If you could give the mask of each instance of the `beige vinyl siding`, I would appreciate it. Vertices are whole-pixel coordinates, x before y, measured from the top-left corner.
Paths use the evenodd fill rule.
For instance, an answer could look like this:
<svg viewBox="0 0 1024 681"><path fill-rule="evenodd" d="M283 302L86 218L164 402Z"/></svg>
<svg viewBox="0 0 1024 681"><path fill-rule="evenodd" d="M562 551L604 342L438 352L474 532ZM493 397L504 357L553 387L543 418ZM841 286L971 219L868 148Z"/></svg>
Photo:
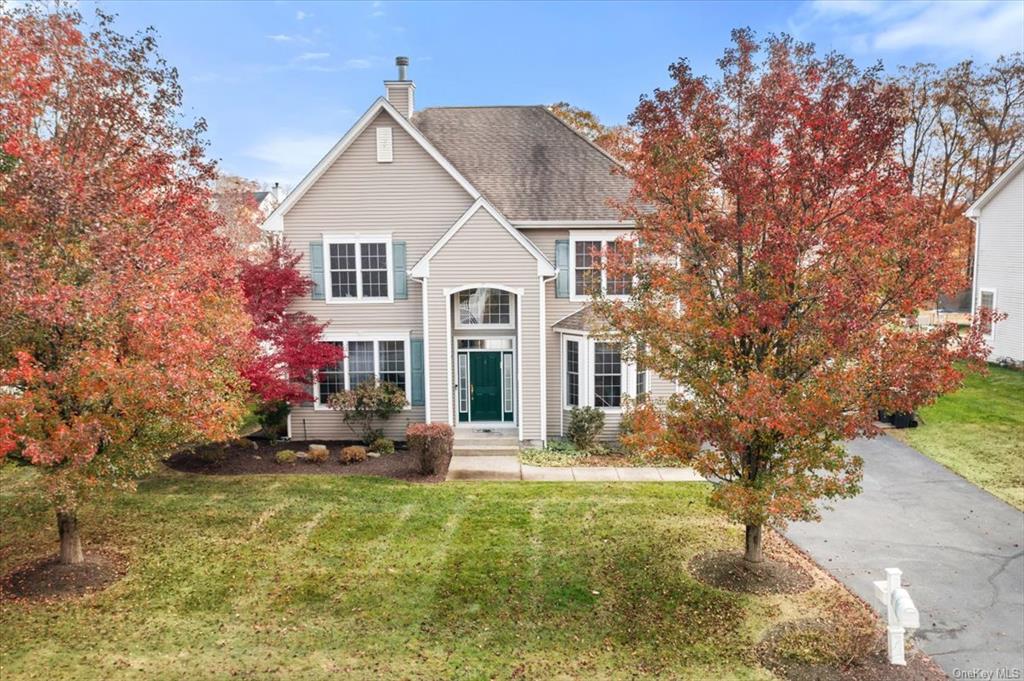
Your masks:
<svg viewBox="0 0 1024 681"><path fill-rule="evenodd" d="M547 429L549 437L558 437L564 434L564 429L568 422L568 410L564 409L561 334L551 329L555 323L585 306L584 302L574 302L567 298L555 298L555 283L547 283L545 304L548 330L546 339L547 355ZM528 238L554 263L556 240L569 240L569 229L545 229L525 229L520 231ZM675 392L675 383L651 373L651 393L657 398L665 398ZM621 413L608 410L605 417L605 427L601 438L610 440L618 437ZM573 227L574 232L582 231Z"/></svg>
<svg viewBox="0 0 1024 681"><path fill-rule="evenodd" d="M291 415L292 440L350 440L354 441L359 439L343 420L342 414L333 410L314 409L309 402L299 406L294 406ZM404 441L406 427L411 423L422 423L424 419L424 407L418 406L409 408L385 421L377 421L374 426L384 431L385 436L393 440Z"/></svg>
<svg viewBox="0 0 1024 681"><path fill-rule="evenodd" d="M410 107L410 98L412 95L411 87L406 85L389 85L387 88L387 99L395 108L398 111L408 118L411 116Z"/></svg>
<svg viewBox="0 0 1024 681"><path fill-rule="evenodd" d="M324 234L390 235L394 241L405 241L407 245L407 265L411 268L467 209L473 202L472 197L383 110L376 118L284 217L284 237L292 248L301 253L300 271L309 274L309 242L321 239ZM305 298L292 308L312 314L329 325L325 331L413 331L416 336L421 334L421 291L418 282L409 279L408 299L379 303L328 303ZM376 161L376 131L377 126L392 126L394 158L389 164Z"/></svg>
<svg viewBox="0 0 1024 681"><path fill-rule="evenodd" d="M293 249L301 254L300 271L309 274L309 242L320 240L324 234L347 235L390 234L393 241L405 241L407 245L407 267L414 265L464 212L473 202L473 198L384 111L373 121L284 217L284 238ZM374 332L402 332L418 338L423 335L421 286L411 278L408 282L408 299L377 303L328 303L305 298L293 305L291 310L308 312L327 325L325 334L361 333L370 338ZM338 414L331 411L315 411L309 404L295 406L292 415L293 438L350 439L351 434ZM424 420L424 407L417 407L403 412L383 425L389 437L403 439L406 423ZM376 159L376 129L380 126L392 127L393 162L379 164Z"/></svg>
<svg viewBox="0 0 1024 681"><path fill-rule="evenodd" d="M997 361L1009 359L1018 362L1024 362L1024 171L1018 171L1016 176L1007 184L982 208L978 224L977 276L974 288L975 305L979 304L981 290L995 290L995 308L1009 317L996 323L989 343L992 347L990 359Z"/></svg>
<svg viewBox="0 0 1024 681"><path fill-rule="evenodd" d="M517 404L517 424L521 420L524 440L541 440L540 359L539 277L535 258L483 209L479 209L431 260L428 293L430 335L429 346L430 398L431 420L447 422L453 397L451 387L455 380L449 373L449 353L446 324L451 323L445 311L450 302L444 290L473 285L500 285L524 291L515 303L521 308L519 316L521 343L517 346L516 359L521 365L521 402Z"/></svg>

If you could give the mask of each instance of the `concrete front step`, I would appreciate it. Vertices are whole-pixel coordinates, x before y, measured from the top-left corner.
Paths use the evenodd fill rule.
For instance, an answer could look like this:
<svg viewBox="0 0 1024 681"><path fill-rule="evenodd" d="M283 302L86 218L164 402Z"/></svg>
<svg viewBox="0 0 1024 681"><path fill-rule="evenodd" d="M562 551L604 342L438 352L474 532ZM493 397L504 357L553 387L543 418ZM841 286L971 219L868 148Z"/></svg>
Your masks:
<svg viewBox="0 0 1024 681"><path fill-rule="evenodd" d="M462 442L456 442L453 448L453 454L460 456L518 456L519 451L519 447L515 445L475 444L466 444Z"/></svg>
<svg viewBox="0 0 1024 681"><path fill-rule="evenodd" d="M446 478L448 480L505 480L514 481L521 480L521 467L517 456L473 456L457 455L452 457Z"/></svg>
<svg viewBox="0 0 1024 681"><path fill-rule="evenodd" d="M513 437L461 437L457 435L454 440L455 446L499 446L514 447L518 448L519 442L517 438Z"/></svg>

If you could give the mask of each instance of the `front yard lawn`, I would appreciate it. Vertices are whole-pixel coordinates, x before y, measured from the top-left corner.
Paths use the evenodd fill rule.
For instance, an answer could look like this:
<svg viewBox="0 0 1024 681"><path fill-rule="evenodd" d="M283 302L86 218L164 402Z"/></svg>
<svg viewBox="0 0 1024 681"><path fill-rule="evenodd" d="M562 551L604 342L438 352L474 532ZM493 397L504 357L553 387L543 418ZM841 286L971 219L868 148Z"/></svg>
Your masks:
<svg viewBox="0 0 1024 681"><path fill-rule="evenodd" d="M706 586L692 577L686 564L698 552L741 547L741 533L707 505L708 486L699 483L634 485L496 483L420 485L382 479L316 475L262 476L199 476L164 470L142 484L139 493L88 506L81 514L87 551L100 545L125 557L126 576L103 591L72 600L31 602L4 597L0 614L0 673L6 681L28 678L522 678L774 678L758 661L757 644L772 625L816 616L834 622L865 621L866 607L791 548L775 540L774 552L810 571L814 586L800 594L753 596ZM25 494L34 472L10 466L0 469L0 574L55 550L51 512ZM795 642L795 651L807 656L806 644Z"/></svg>
<svg viewBox="0 0 1024 681"><path fill-rule="evenodd" d="M924 424L917 428L889 432L901 438L924 454L941 463L963 477L1024 511L1024 372L992 365L987 375L968 375L961 390L942 397L934 404L919 411Z"/></svg>

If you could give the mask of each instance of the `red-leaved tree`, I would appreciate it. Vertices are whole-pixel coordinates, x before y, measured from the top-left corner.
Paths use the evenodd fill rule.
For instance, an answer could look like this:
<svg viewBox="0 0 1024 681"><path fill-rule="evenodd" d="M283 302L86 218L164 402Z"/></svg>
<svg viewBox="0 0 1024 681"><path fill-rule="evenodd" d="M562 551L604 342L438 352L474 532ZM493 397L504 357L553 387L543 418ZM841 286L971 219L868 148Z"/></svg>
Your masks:
<svg viewBox="0 0 1024 681"><path fill-rule="evenodd" d="M229 437L240 422L249 387L237 370L250 353L249 324L228 243L216 235L219 219L210 207L214 165L206 159L202 122L187 127L181 123L181 92L174 70L159 59L151 33L128 37L115 33L110 18L98 13L98 28L86 34L78 13L30 5L0 12L0 459L13 457L39 469L38 483L56 509L62 563L83 562L77 513L82 500L95 492L130 487L164 454L187 443Z"/></svg>
<svg viewBox="0 0 1024 681"><path fill-rule="evenodd" d="M695 76L683 60L670 68L674 86L643 99L630 119L640 139L628 163L636 198L627 211L636 222L637 240L610 259L609 268L638 278L629 302L602 300L597 306L644 364L683 389L663 406L659 418L642 420L664 453L682 457L717 485L712 500L746 528L746 560L762 562L762 527L819 517L816 502L857 493L862 463L843 449L844 439L875 435L876 410L909 411L957 385L961 376L954 362L983 357L983 344L976 329L962 337L951 324L924 331L907 324L919 305L963 284L964 270L952 247L964 236L947 221L937 220L910 195L904 169L893 153L901 128L900 93L873 69L862 71L841 55L816 56L812 47L783 36L758 44L749 31L739 30L719 63L722 73L717 82Z"/></svg>
<svg viewBox="0 0 1024 681"><path fill-rule="evenodd" d="M251 260L242 261L240 278L246 301L246 309L252 319L252 336L258 351L243 368L243 374L249 380L253 393L265 403L307 401L311 399L309 388L315 372L323 367L341 360L342 354L340 347L319 340L324 326L308 313L286 310L291 303L309 293L311 282L300 274L296 266L301 256L291 251L284 242L272 240L265 251Z"/></svg>

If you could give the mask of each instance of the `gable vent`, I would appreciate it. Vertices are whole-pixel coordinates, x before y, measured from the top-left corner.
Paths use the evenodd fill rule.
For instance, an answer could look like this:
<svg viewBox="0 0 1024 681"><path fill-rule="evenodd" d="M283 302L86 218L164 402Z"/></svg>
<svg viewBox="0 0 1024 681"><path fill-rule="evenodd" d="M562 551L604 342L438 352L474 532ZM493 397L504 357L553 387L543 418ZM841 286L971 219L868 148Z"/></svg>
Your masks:
<svg viewBox="0 0 1024 681"><path fill-rule="evenodd" d="M392 127L376 127L376 139L377 161L384 163L389 163L393 161L393 148Z"/></svg>

